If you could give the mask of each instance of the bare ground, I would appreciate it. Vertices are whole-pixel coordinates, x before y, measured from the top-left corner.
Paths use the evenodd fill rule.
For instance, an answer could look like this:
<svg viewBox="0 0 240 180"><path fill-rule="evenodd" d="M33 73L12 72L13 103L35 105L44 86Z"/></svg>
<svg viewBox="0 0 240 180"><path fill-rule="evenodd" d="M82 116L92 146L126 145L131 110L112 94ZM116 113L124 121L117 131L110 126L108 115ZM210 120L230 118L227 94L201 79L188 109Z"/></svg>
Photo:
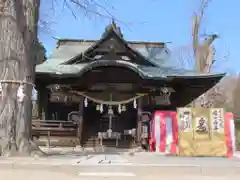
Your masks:
<svg viewBox="0 0 240 180"><path fill-rule="evenodd" d="M176 157L168 157L156 154L148 153L137 153L133 156L130 156L126 153L114 153L125 159L131 164L130 166L122 164L122 165L113 166L109 164L104 166L94 164L80 165L76 163L71 164L71 162L75 162L80 158L87 155L98 156L99 153L90 152L85 153L71 149L50 149L46 152L52 155L44 158L0 158L0 174L2 179L11 180L19 180L23 179L34 180L46 180L56 178L59 180L65 179L69 180L82 179L98 179L105 178L118 180L131 179L147 179L149 180L159 178L170 180L174 180L180 177L183 180L197 179L203 178L211 180L226 180L230 178L234 180L240 179L240 158L234 158L230 159L226 158L198 158ZM115 177L111 177L108 173L117 173L118 175L115 174ZM87 174L89 176L80 176L79 173ZM111 157L111 154L105 153L100 153L108 156ZM102 171L106 173L104 178L101 175ZM133 176L128 177L129 174Z"/></svg>

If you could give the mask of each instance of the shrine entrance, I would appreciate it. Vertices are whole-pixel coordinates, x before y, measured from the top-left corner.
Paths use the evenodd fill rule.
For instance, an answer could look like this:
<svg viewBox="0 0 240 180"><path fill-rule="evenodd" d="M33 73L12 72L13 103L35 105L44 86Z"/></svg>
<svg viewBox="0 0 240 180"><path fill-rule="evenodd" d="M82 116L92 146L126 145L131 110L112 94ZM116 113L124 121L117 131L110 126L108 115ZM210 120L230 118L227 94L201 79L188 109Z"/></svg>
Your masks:
<svg viewBox="0 0 240 180"><path fill-rule="evenodd" d="M130 68L123 65L119 65L99 66L99 63L98 66L91 69L92 70L87 71L81 76L81 80L84 82L81 86L77 84L76 85L71 92L79 96L83 97L83 117L82 142L82 146L88 147L99 146L125 148L130 148L135 142L135 140L139 142L140 138L140 131L137 135L137 129L139 129L139 116L137 113L142 105L139 104L143 96L148 95L144 92L148 92L140 87L140 76Z"/></svg>
<svg viewBox="0 0 240 180"><path fill-rule="evenodd" d="M89 100L87 107L84 107L83 119L84 119L83 125L82 140L82 145L86 147L93 147L100 146L107 147L126 148L130 148L134 142L136 137L137 121L137 110L131 102L127 104L121 106L107 105L99 105Z"/></svg>
<svg viewBox="0 0 240 180"><path fill-rule="evenodd" d="M166 66L160 63L162 59L168 58L170 54L166 43L160 42L153 42L131 41L126 40L119 26L118 27L114 21L106 27L99 40L80 40L62 39L57 42L57 47L45 62L36 66L36 88L39 92L38 97L38 109L39 119L44 120L47 131L42 132L42 128L33 130L37 133L40 132L45 134L49 134L50 121L47 120L58 120L57 129L57 136L64 136L69 130L62 126L62 121L69 123L69 115L73 114L77 115L76 120L70 122L73 130L72 136L83 146L96 146L100 143L99 139L102 139L102 144L106 146L110 145L116 147L121 147L121 143L130 145L136 136L138 146L143 138L147 139L147 136L143 136L145 130L142 130L141 116L144 111L153 112L161 101L160 105L164 104L164 109L169 109L173 107L184 107L216 84L226 74L207 74L205 75L190 71ZM52 132L56 131L55 124Z"/></svg>

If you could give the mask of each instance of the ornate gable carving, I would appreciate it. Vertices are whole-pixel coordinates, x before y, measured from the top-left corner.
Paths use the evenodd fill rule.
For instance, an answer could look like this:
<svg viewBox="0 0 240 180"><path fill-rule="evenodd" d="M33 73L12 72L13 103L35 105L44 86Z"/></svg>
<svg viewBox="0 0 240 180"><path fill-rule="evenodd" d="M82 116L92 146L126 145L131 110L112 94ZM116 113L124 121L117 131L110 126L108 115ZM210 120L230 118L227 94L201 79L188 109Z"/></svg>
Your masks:
<svg viewBox="0 0 240 180"><path fill-rule="evenodd" d="M155 66L155 64L154 64L149 61L145 59L146 58L131 48L123 38L120 28L116 26L116 25L113 21L105 30L105 31L102 36L102 39L98 41L90 48L83 53L82 53L70 60L67 64L71 64L86 63L99 60L116 60L131 61L132 63L150 66Z"/></svg>
<svg viewBox="0 0 240 180"><path fill-rule="evenodd" d="M107 40L101 44L100 43L99 47L97 47L94 51L104 52L108 51L112 51L112 50L116 53L122 53L126 52L126 49L123 43L119 42L119 40L118 40L114 37L112 37L108 40Z"/></svg>

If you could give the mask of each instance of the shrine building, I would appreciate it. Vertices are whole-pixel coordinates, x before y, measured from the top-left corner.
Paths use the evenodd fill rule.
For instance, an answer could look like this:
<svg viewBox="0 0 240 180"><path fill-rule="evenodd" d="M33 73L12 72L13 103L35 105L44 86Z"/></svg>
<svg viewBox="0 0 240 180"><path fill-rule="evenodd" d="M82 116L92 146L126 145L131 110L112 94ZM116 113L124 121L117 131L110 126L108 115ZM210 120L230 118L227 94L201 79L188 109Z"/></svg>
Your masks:
<svg viewBox="0 0 240 180"><path fill-rule="evenodd" d="M114 22L106 27L105 31L101 36L99 40L82 40L64 39L58 40L56 47L46 61L41 64L36 66L36 86L38 93L39 119L42 121L46 120L57 121L79 121L78 137L81 145L89 145L89 142L96 140L100 135L104 139L103 143L109 143L118 141L115 146L129 143L127 134L135 134L136 141L139 142L142 135L141 125L143 112L147 112L151 113L155 109L174 110L178 107L183 107L187 105L192 101L214 86L226 74L202 74L187 70L171 67L167 67L161 63L161 58L163 53L168 54L169 52L165 43L157 42L126 41L119 27Z"/></svg>

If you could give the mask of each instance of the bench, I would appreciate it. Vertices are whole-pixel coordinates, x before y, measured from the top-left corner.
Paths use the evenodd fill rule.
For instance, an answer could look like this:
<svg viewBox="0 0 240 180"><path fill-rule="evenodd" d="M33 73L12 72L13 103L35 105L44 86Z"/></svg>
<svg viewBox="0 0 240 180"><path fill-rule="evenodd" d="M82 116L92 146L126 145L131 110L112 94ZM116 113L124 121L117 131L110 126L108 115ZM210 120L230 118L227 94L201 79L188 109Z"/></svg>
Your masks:
<svg viewBox="0 0 240 180"><path fill-rule="evenodd" d="M51 139L55 139L66 138L66 137L71 138L75 138L75 139L79 137L79 130L77 122L73 121L65 121L47 120L33 120L32 123L32 137L36 139L42 138L43 137L47 138L47 144L49 147L51 143Z"/></svg>

